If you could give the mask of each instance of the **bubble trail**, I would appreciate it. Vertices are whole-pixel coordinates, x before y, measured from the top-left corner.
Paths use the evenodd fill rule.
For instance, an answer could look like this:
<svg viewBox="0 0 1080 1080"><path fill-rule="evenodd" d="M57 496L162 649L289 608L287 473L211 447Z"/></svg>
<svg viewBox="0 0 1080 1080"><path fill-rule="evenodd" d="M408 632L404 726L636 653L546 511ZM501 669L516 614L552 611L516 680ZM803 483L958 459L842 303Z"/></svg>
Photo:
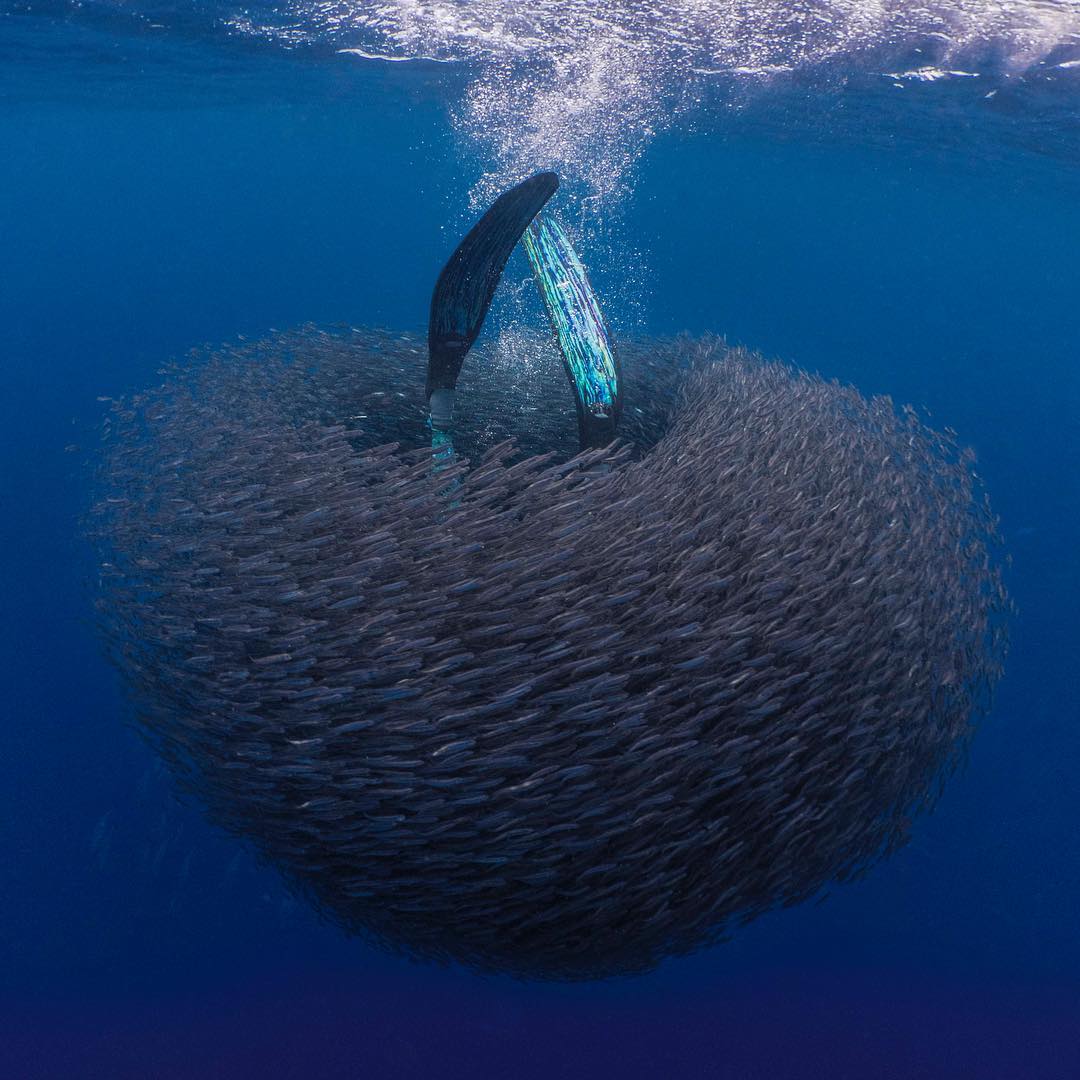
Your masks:
<svg viewBox="0 0 1080 1080"><path fill-rule="evenodd" d="M296 0L246 7L229 20L236 30L289 44L329 43L370 63L379 59L460 62L468 81L452 113L463 138L491 164L475 192L477 206L486 203L516 177L540 169L556 169L611 208L625 192L634 167L653 138L679 117L692 117L706 99L723 112L767 87L785 84L830 86L870 76L870 85L978 79L982 96L1035 72L1062 77L1080 56L1080 2L1069 0L809 0L794 5L788 0L537 0L527 5L509 0ZM726 88L718 103L710 91L716 83Z"/></svg>

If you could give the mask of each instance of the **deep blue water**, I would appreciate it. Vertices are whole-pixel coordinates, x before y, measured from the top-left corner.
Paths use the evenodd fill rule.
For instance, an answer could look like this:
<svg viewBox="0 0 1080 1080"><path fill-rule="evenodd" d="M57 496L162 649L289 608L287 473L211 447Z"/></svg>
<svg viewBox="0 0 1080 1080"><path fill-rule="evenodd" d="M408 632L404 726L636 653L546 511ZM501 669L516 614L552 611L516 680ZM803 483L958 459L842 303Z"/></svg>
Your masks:
<svg viewBox="0 0 1080 1080"><path fill-rule="evenodd" d="M637 979L570 986L522 984L388 958L324 925L240 848L172 798L169 779L127 724L128 708L89 626L91 557L79 535L104 402L153 383L160 365L193 347L307 322L421 328L434 278L489 173L550 164L500 125L501 101L481 121L461 104L493 80L482 55L451 64L393 64L334 53L348 27L295 51L221 31L220 15L179 19L169 5L141 5L153 33L117 23L112 5L0 5L0 547L4 702L0 762L0 1077L40 1077L927 1077L1080 1077L1080 784L1080 638L1075 623L1080 584L1080 310L1076 256L1080 232L1080 160L1074 86L1039 87L1073 45L1064 31L1029 72L982 57L987 99L956 80L875 81L864 55L835 59L777 89L713 87L678 115L653 98L639 102L649 133L600 100L601 124L553 132L571 206L582 206L596 282L619 332L723 331L729 339L929 410L975 448L1013 559L1008 585L1018 606L1006 676L964 768L904 851L820 903L769 915L720 946ZM621 138L635 154L612 165ZM679 82L671 63L656 78Z"/></svg>

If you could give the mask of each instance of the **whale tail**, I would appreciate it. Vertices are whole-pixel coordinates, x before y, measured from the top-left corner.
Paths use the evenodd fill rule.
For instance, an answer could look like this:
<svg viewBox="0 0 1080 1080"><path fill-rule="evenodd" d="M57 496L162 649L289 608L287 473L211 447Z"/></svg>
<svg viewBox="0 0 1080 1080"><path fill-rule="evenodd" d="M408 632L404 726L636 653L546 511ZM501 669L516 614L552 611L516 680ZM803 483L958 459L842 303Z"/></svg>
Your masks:
<svg viewBox="0 0 1080 1080"><path fill-rule="evenodd" d="M524 245L561 351L566 372L575 395L579 425L581 449L603 447L615 439L621 409L619 364L603 314L582 262L558 219L548 212L533 218L524 236Z"/></svg>
<svg viewBox="0 0 1080 1080"><path fill-rule="evenodd" d="M429 360L426 395L430 399L436 391L453 391L465 357L478 335L507 261L529 224L558 188L559 181L556 173L544 172L535 175L500 195L460 243L441 271L432 296L429 325Z"/></svg>
<svg viewBox="0 0 1080 1080"><path fill-rule="evenodd" d="M605 446L614 439L621 409L619 365L602 312L579 256L558 219L540 213L560 185L556 173L544 172L533 176L500 195L460 243L440 273L432 296L429 326L429 356L426 391L429 404L432 445L438 464L446 465L453 457L452 415L457 381L466 355L477 338L510 254L521 239L551 321L576 401L581 449Z"/></svg>

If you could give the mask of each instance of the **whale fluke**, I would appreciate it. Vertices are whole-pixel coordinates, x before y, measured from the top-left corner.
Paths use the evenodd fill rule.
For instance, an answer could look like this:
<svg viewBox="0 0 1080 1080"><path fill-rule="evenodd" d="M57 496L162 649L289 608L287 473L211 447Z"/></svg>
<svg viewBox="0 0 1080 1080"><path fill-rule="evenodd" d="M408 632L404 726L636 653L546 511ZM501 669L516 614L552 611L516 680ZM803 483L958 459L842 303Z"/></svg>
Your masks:
<svg viewBox="0 0 1080 1080"><path fill-rule="evenodd" d="M609 332L598 301L581 260L558 219L546 212L536 216L526 230L523 242L558 341L565 368L575 395L581 449L605 446L615 438L621 407L619 365Z"/></svg>
<svg viewBox="0 0 1080 1080"><path fill-rule="evenodd" d="M478 335L507 261L528 225L558 188L559 180L554 172L543 172L533 176L499 196L461 242L441 271L432 296L429 326L429 361L426 392L428 400L438 390L453 391L465 357Z"/></svg>

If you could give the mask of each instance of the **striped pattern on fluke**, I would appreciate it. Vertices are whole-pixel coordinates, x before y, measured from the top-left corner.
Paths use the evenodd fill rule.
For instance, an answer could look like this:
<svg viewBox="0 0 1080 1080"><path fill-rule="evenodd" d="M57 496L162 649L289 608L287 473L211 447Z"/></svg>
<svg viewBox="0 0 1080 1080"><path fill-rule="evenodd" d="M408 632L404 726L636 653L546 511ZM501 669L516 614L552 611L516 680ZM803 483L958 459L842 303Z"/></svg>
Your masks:
<svg viewBox="0 0 1080 1080"><path fill-rule="evenodd" d="M508 259L528 225L558 188L559 180L554 172L537 173L501 195L465 237L441 271L432 296L429 326L429 362L426 391L428 399L438 389L454 390L465 356L477 338Z"/></svg>
<svg viewBox="0 0 1080 1080"><path fill-rule="evenodd" d="M561 223L547 212L533 219L522 239L562 354L565 369L574 392L578 416L580 442L582 449L606 445L614 439L621 410L619 366L611 338L597 298L581 261Z"/></svg>

